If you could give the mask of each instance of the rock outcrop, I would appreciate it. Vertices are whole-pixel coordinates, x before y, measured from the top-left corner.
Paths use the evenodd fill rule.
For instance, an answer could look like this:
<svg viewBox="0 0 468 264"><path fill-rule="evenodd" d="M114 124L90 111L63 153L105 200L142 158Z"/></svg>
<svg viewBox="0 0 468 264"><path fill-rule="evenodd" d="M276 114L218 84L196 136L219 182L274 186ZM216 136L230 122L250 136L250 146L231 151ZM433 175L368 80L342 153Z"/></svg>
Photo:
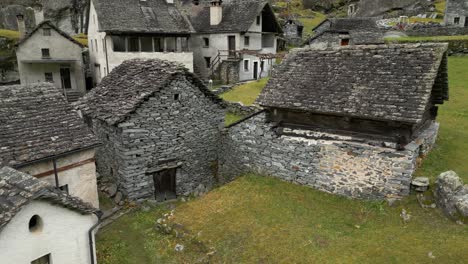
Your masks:
<svg viewBox="0 0 468 264"><path fill-rule="evenodd" d="M450 218L456 221L459 221L467 223L468 219L468 185L464 185L462 180L455 172L451 171L447 171L439 175L436 181L436 187L434 193L436 200L437 206L442 209L445 214Z"/></svg>
<svg viewBox="0 0 468 264"><path fill-rule="evenodd" d="M431 11L433 7L432 1L422 0L394 0L390 1L386 0L360 0L357 6L357 10L355 14L356 17L397 17L401 15L412 16Z"/></svg>

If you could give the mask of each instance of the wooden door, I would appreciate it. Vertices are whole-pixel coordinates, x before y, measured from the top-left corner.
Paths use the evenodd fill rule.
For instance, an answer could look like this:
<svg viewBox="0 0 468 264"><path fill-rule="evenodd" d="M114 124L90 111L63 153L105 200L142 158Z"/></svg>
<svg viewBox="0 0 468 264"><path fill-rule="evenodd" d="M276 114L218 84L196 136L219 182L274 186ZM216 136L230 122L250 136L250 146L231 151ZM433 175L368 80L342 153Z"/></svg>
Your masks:
<svg viewBox="0 0 468 264"><path fill-rule="evenodd" d="M71 77L70 68L60 68L61 83L62 89L71 89Z"/></svg>
<svg viewBox="0 0 468 264"><path fill-rule="evenodd" d="M258 62L254 62L253 65L253 77L255 80L258 79Z"/></svg>
<svg viewBox="0 0 468 264"><path fill-rule="evenodd" d="M168 169L160 171L154 174L153 178L155 190L155 199L160 202L168 200L176 199L176 168Z"/></svg>
<svg viewBox="0 0 468 264"><path fill-rule="evenodd" d="M229 55L230 57L234 57L235 56L236 44L235 36L228 36L228 45Z"/></svg>

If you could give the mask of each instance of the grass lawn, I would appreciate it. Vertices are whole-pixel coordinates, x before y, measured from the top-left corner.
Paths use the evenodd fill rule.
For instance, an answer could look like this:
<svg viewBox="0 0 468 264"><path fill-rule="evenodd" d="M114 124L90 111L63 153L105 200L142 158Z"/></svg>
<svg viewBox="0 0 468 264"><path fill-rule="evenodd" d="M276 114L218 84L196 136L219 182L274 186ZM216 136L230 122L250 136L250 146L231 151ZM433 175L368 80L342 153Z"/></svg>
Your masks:
<svg viewBox="0 0 468 264"><path fill-rule="evenodd" d="M268 81L268 77L259 80L240 85L227 92L220 95L223 99L228 101L235 102L240 102L246 105L252 105Z"/></svg>
<svg viewBox="0 0 468 264"><path fill-rule="evenodd" d="M225 118L225 125L228 126L238 121L244 117L235 113L227 112Z"/></svg>
<svg viewBox="0 0 468 264"><path fill-rule="evenodd" d="M145 211L137 211L123 217L100 231L97 237L98 263L198 263L209 260L213 263L465 263L468 258L468 225L460 226L446 219L438 209L422 209L418 204L414 195L404 199L398 207L390 207L383 203L347 199L317 191L307 187L290 184L273 178L247 175L214 190L203 197L183 203L178 201L173 217L169 222L178 226L178 237L173 234L165 235L155 229L156 220L169 211L166 205L159 205ZM440 108L439 120L442 124L439 139L436 147L424 162L417 174L434 177L444 170L455 170L468 182L468 171L468 57L451 57L449 61L451 100ZM403 223L399 215L403 208L412 216L408 223ZM184 245L185 249L181 253L174 250L176 244ZM182 237L181 233L189 234Z"/></svg>

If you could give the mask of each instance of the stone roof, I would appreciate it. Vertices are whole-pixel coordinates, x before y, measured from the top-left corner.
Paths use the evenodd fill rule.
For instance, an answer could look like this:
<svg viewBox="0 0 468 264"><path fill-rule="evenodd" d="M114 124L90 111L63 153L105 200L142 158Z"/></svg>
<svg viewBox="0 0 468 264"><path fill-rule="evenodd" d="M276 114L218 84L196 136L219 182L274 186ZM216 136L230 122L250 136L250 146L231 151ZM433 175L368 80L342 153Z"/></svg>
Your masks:
<svg viewBox="0 0 468 264"><path fill-rule="evenodd" d="M85 96L75 103L76 108L81 111L85 115L104 121L111 125L122 122L124 118L137 109L141 103L168 85L178 76L183 75L203 92L209 98L216 104L224 105L221 99L211 92L201 81L198 77L179 64L163 60L155 59L151 60L139 59L132 59L124 62L113 70L109 75L105 77L99 85Z"/></svg>
<svg viewBox="0 0 468 264"><path fill-rule="evenodd" d="M268 16L271 20L268 25L272 27L271 32L282 32L281 27L278 23L271 7L267 1L259 0L230 0L222 2L222 19L220 24L216 25L210 25L210 6L205 2L198 5L194 5L190 2L186 2L185 7L189 14L190 21L194 29L199 33L208 33L247 32L254 22L257 16L262 14L262 10L266 10L264 14Z"/></svg>
<svg viewBox="0 0 468 264"><path fill-rule="evenodd" d="M28 34L22 39L18 42L17 46L19 46L22 44L38 31L41 28L45 27L45 26L50 28L57 32L59 34L73 43L77 45L82 48L86 47L85 46L71 37L71 36L54 25L51 21L45 20L39 24Z"/></svg>
<svg viewBox="0 0 468 264"><path fill-rule="evenodd" d="M89 204L84 202L80 199L69 195L38 179L25 173L15 170L9 167L0 168L0 230L4 228L17 213L25 206L33 200L37 200L46 201L52 204L64 207L78 212L82 214L88 214L97 213L98 211Z"/></svg>
<svg viewBox="0 0 468 264"><path fill-rule="evenodd" d="M282 63L273 70L272 77L259 97L258 102L265 107L282 108L326 114L355 117L367 119L416 123L421 121L429 100L437 103L441 103L448 98L448 90L446 66L446 56L447 44L433 44L424 44L350 46L323 50L305 49L297 49L290 53Z"/></svg>
<svg viewBox="0 0 468 264"><path fill-rule="evenodd" d="M464 15L468 13L468 2L465 0L447 0L446 5L446 12L449 13Z"/></svg>
<svg viewBox="0 0 468 264"><path fill-rule="evenodd" d="M372 31L379 30L379 28L377 24L377 18L365 17L362 17L358 18L333 18L327 19L331 21L331 25L330 29L333 30L347 30L368 31Z"/></svg>
<svg viewBox="0 0 468 264"><path fill-rule="evenodd" d="M100 31L111 32L125 32L129 33L133 32L156 33L190 33L193 31L186 17L184 17L175 4L169 4L164 0L149 0L145 1L137 0L92 0L94 4L98 17Z"/></svg>
<svg viewBox="0 0 468 264"><path fill-rule="evenodd" d="M64 154L71 151L93 147L97 145L98 141L64 97L56 87L48 83L35 83L37 84L23 85L0 86L0 166L19 166L23 164L36 161L57 155Z"/></svg>

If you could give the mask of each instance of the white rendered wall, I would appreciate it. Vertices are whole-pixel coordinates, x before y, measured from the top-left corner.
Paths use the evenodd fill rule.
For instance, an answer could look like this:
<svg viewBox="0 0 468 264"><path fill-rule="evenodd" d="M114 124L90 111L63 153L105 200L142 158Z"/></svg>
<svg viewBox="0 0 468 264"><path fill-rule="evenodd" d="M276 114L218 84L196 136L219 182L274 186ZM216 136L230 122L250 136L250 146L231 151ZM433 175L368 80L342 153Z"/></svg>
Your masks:
<svg viewBox="0 0 468 264"><path fill-rule="evenodd" d="M56 87L61 88L60 69L61 65L66 65L70 67L71 80L72 90L78 91L82 94L86 93L85 80L85 70L83 62L82 47L72 42L51 28L51 36L43 36L43 32L40 28L32 36L19 46L16 52L18 63L18 67L20 75L20 80L22 84L27 84L45 81L45 72L53 72L54 83ZM69 60L74 62L54 63L26 63L22 61L39 60L48 61L48 59L43 59L41 49L48 48L50 51L50 56L51 60Z"/></svg>
<svg viewBox="0 0 468 264"><path fill-rule="evenodd" d="M0 263L10 264L30 264L33 260L50 253L51 255L51 263L56 264L83 264L90 263L90 255L88 233L89 229L98 221L96 215L82 215L77 212L58 206L56 206L44 201L33 201L24 207L16 215L0 232ZM30 232L28 225L29 221L34 214L40 216L43 222L43 226L42 231Z"/></svg>
<svg viewBox="0 0 468 264"><path fill-rule="evenodd" d="M99 203L98 199L95 162L88 162L77 167L62 171L58 173L59 182L59 186L68 184L70 196L71 195L78 197L94 206L95 208L99 208ZM95 150L87 150L65 156L57 159L57 168L59 169L66 166L74 164L91 159L94 159L95 155ZM34 176L45 172L53 170L53 163L51 159L47 161L41 162L26 166L19 169L21 171ZM53 174L38 179L45 181L54 186L56 185L55 180L55 175Z"/></svg>

